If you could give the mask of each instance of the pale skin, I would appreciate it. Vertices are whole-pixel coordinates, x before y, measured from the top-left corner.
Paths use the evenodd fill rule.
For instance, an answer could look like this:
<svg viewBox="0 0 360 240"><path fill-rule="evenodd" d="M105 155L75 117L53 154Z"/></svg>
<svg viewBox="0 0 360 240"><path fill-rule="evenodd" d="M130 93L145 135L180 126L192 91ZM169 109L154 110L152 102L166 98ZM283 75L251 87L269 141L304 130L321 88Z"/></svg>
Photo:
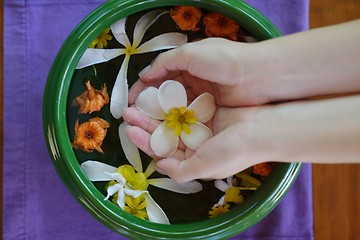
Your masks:
<svg viewBox="0 0 360 240"><path fill-rule="evenodd" d="M281 162L356 163L360 161L360 20L251 44L234 42L215 38L187 44L159 55L152 65L140 72L140 78L129 91L129 102L134 103L137 96L146 86L158 86L165 80L174 79L183 83L191 100L203 92L209 92L215 97L218 108L213 119L209 124L214 133L214 137L204 143L195 151L191 151L180 144L178 150L174 155L157 161L156 166L159 171L167 174L176 181L182 182L195 179L224 178L232 175L258 163L272 161ZM151 156L156 158L149 145L150 135L159 123L132 107L125 110L123 116L125 121L132 125L126 128L127 135L138 147Z"/></svg>

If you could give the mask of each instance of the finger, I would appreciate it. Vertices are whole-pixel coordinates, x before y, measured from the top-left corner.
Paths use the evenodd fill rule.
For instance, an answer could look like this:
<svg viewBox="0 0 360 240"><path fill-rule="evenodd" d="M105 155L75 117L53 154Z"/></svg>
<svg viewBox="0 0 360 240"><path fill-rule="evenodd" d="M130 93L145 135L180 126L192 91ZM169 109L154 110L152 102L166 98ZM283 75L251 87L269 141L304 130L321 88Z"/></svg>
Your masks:
<svg viewBox="0 0 360 240"><path fill-rule="evenodd" d="M153 63L140 72L139 75L140 79L145 82L152 82L160 79L164 80L166 78L170 75L174 75L174 72L178 72L186 69L186 64L187 58L179 58L182 51L180 47L164 52L157 56Z"/></svg>
<svg viewBox="0 0 360 240"><path fill-rule="evenodd" d="M143 129L136 126L127 126L125 130L125 132L128 138L141 150L148 155L153 158L155 158L157 157L150 147L150 140L151 134L146 131Z"/></svg>
<svg viewBox="0 0 360 240"><path fill-rule="evenodd" d="M155 154L151 148L150 143L151 134L147 132L143 129L136 126L127 126L125 132L128 138L142 151L149 156L154 159L159 159L159 157ZM178 149L177 150L172 157L176 158L177 159L184 159L185 155L185 154L184 150Z"/></svg>
<svg viewBox="0 0 360 240"><path fill-rule="evenodd" d="M129 125L136 126L142 129L151 134L156 128L156 127L160 125L160 121L156 120L145 114L140 111L134 107L129 107L124 110L122 115L125 122L127 122Z"/></svg>
<svg viewBox="0 0 360 240"><path fill-rule="evenodd" d="M222 142L222 137L217 138L220 134L206 142L189 158L185 160L177 159L172 157L160 160L156 162L156 167L173 179L178 182L185 182L197 179L220 179L228 177L237 173L249 167L249 162L242 163L239 155L233 151L234 147Z"/></svg>
<svg viewBox="0 0 360 240"><path fill-rule="evenodd" d="M233 49L238 49L234 42L219 38L209 38L200 41L188 43L169 51L160 54L151 65L145 68L139 75L141 80L145 82L152 82L159 79L163 79L172 72L188 72L190 75L213 82L224 84L228 83L233 78L234 68L232 64L225 64L218 60L224 57L233 59ZM225 50L219 50L219 45L223 46Z"/></svg>

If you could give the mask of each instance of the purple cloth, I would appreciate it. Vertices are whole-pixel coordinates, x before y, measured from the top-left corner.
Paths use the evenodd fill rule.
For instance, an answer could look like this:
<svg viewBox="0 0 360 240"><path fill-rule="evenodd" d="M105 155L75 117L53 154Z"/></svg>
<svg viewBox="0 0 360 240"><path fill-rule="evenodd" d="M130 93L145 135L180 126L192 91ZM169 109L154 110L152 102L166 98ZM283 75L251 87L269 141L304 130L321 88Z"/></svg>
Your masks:
<svg viewBox="0 0 360 240"><path fill-rule="evenodd" d="M4 130L3 221L3 240L37 239L67 240L90 239L126 239L103 225L83 209L65 187L56 173L47 150L43 133L41 116L43 91L49 70L55 56L61 45L72 29L91 11L104 1L97 0L4 0L5 25L4 38L4 62L5 66L4 95ZM259 223L233 239L258 239L267 240L296 239L300 240L313 239L313 219L311 173L311 165L305 165L296 183L274 211ZM265 1L247 0L267 16L285 33L289 33L306 30L308 26L308 0L271 0Z"/></svg>

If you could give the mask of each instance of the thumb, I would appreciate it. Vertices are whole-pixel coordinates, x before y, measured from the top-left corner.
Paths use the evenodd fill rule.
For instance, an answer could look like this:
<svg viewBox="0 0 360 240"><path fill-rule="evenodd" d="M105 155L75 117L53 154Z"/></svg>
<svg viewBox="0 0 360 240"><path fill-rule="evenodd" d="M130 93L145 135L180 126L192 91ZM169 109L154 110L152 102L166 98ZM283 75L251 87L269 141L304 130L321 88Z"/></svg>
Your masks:
<svg viewBox="0 0 360 240"><path fill-rule="evenodd" d="M187 70L189 58L184 55L183 46L170 50L163 53L159 54L153 62L138 73L140 79L144 82L149 82L153 80L165 79L171 73L173 74L174 72Z"/></svg>
<svg viewBox="0 0 360 240"><path fill-rule="evenodd" d="M180 160L173 158L167 158L156 161L156 168L159 172L167 175L174 180L181 183L184 182L191 181L195 179L201 179L206 178L204 173L206 165L201 159L195 156L194 157L195 153L192 157L186 160Z"/></svg>

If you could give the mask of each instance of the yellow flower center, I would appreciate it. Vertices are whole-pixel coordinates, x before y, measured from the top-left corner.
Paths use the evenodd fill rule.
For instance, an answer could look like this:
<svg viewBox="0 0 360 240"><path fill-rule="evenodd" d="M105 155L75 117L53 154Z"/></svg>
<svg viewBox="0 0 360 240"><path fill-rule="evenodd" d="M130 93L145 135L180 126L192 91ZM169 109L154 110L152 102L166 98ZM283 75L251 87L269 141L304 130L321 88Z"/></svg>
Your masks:
<svg viewBox="0 0 360 240"><path fill-rule="evenodd" d="M197 119L193 110L188 110L187 111L185 107L182 107L178 108L174 108L170 110L166 117L167 122L167 127L170 128L174 128L177 136L181 136L180 135L183 130L186 134L191 134L191 130L189 126L197 121Z"/></svg>
<svg viewBox="0 0 360 240"><path fill-rule="evenodd" d="M129 56L137 53L138 51L138 49L132 46L128 47L126 47L126 55L130 55Z"/></svg>
<svg viewBox="0 0 360 240"><path fill-rule="evenodd" d="M126 182L127 185L133 189L138 190L145 190L147 189L149 184L147 178L144 173L140 172L136 173L134 169L131 165L123 165L119 167L117 171L125 178Z"/></svg>

